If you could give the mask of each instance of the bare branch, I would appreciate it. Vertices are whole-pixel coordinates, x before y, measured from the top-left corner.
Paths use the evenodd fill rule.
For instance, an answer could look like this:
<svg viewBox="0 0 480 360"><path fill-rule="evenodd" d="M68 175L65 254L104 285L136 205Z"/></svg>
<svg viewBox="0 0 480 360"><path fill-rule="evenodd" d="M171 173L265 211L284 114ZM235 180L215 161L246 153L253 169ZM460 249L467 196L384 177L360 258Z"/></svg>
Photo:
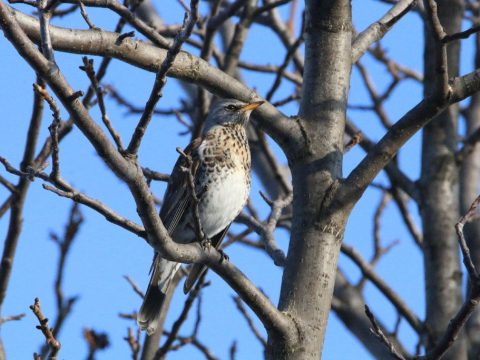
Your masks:
<svg viewBox="0 0 480 360"><path fill-rule="evenodd" d="M371 25L357 36L352 45L352 63L356 63L372 44L378 41L406 14L416 5L416 0L400 0L379 20Z"/></svg>
<svg viewBox="0 0 480 360"><path fill-rule="evenodd" d="M16 187L16 191L6 200L0 208L0 215L4 214L11 205L11 210L7 234L4 243L0 267L3 271L0 271L0 308L5 299L15 255L18 241L22 228L23 209L26 196L30 183L30 177L25 177L20 179ZM22 160L20 165L22 172L28 171L33 161L35 149L40 129L43 112L43 99L35 92L33 102L33 109L28 130L26 142ZM43 84L43 82L37 79L38 84Z"/></svg>
<svg viewBox="0 0 480 360"><path fill-rule="evenodd" d="M209 285L204 283L206 272L204 272L195 286L189 294L186 300L183 308L181 313L178 318L174 323L171 330L168 334L168 336L165 342L158 350L155 355L154 360L158 360L164 357L164 355L168 352L176 338L181 327L187 318L189 312L195 300L203 288Z"/></svg>
<svg viewBox="0 0 480 360"><path fill-rule="evenodd" d="M271 101L275 92L279 87L285 70L290 62L291 59L299 47L303 42L303 25L302 30L300 35L293 45L289 48L286 54L283 62L277 71L276 77L272 86L267 93L266 98L267 101Z"/></svg>
<svg viewBox="0 0 480 360"><path fill-rule="evenodd" d="M271 257L275 265L280 266L284 266L286 257L284 253L276 244L275 239L273 234L276 228L283 209L290 205L294 195L290 192L285 198L280 198L274 201L272 201L265 196L261 191L260 193L263 198L271 208L270 214L267 220L263 222L259 221L256 217L242 214L236 220L254 229L260 236L267 254Z"/></svg>
<svg viewBox="0 0 480 360"><path fill-rule="evenodd" d="M126 152L131 155L136 155L140 146L142 138L151 119L155 107L157 103L162 96L162 90L166 83L166 77L176 58L184 42L189 38L198 19L198 0L191 0L190 11L186 13L183 26L177 35L174 42L167 52L166 56L159 69L156 75L155 81L144 111L131 139Z"/></svg>
<svg viewBox="0 0 480 360"><path fill-rule="evenodd" d="M89 18L82 0L77 0L80 8L81 14L83 18L87 24L90 29L98 29L91 21Z"/></svg>
<svg viewBox="0 0 480 360"><path fill-rule="evenodd" d="M134 332L129 326L128 330L127 335L124 339L128 344L131 350L132 360L137 360L140 352L141 347L139 342L140 336L140 330L138 327L137 332L135 337Z"/></svg>
<svg viewBox="0 0 480 360"><path fill-rule="evenodd" d="M264 348L266 348L267 344L267 342L263 335L260 332L255 325L253 321L247 312L241 300L238 296L233 296L233 299L239 311L243 316L247 322L248 325L250 329L254 335Z"/></svg>
<svg viewBox="0 0 480 360"><path fill-rule="evenodd" d="M480 25L476 25L471 28L464 31L449 35L445 35L442 39L442 42L446 43L458 40L465 39L466 39L472 35L480 31Z"/></svg>
<svg viewBox="0 0 480 360"><path fill-rule="evenodd" d="M37 84L33 84L34 89L49 105L53 116L53 120L51 124L48 129L50 133L51 138L52 158L52 170L50 176L51 178L57 180L60 176L59 146L58 128L61 122L60 111L54 99L50 96L45 88L41 87Z"/></svg>
<svg viewBox="0 0 480 360"><path fill-rule="evenodd" d="M144 293L133 279L127 275L123 275L124 279L129 283L135 293L141 297L142 299L146 296L145 295Z"/></svg>
<svg viewBox="0 0 480 360"><path fill-rule="evenodd" d="M35 298L34 304L30 306L30 308L39 321L40 325L37 326L37 329L41 330L45 338L46 342L50 349L49 359L53 360L57 360L57 355L60 349L61 345L55 338L48 324L48 319L44 317L44 316L41 310L39 298Z"/></svg>
<svg viewBox="0 0 480 360"><path fill-rule="evenodd" d="M2 176L0 176L0 184L2 185L11 192L14 193L17 191L15 185L10 182Z"/></svg>
<svg viewBox="0 0 480 360"><path fill-rule="evenodd" d="M152 181L152 180L164 182L168 182L170 178L171 177L167 174L162 173L152 170L148 168L144 167L142 170L144 175L147 179L148 180Z"/></svg>
<svg viewBox="0 0 480 360"><path fill-rule="evenodd" d="M394 357L395 359L402 360L406 360L404 356L400 353L398 352L394 346L383 332L378 325L374 316L367 305L365 305L365 312L370 321L372 325L372 329L371 330L374 335L387 346L390 352Z"/></svg>
<svg viewBox="0 0 480 360"><path fill-rule="evenodd" d="M476 217L478 218L477 209L480 204L480 196L475 199L475 201L471 205L469 209L465 215L459 220L455 227L459 241L460 247L462 252L464 263L469 275L472 280L480 281L480 276L470 256L470 251L466 243L465 238L463 232L463 228L465 225Z"/></svg>
<svg viewBox="0 0 480 360"><path fill-rule="evenodd" d="M53 49L52 47L50 31L49 30L49 24L51 16L50 10L46 9L47 0L39 0L38 6L40 21L41 43L41 50L49 62L52 70L56 68Z"/></svg>
<svg viewBox="0 0 480 360"><path fill-rule="evenodd" d="M424 330L424 326L420 319L416 316L395 291L388 286L376 273L372 267L351 247L345 244L342 244L341 251L351 259L359 268L364 276L372 282L392 304L405 318L407 321L418 334L422 334Z"/></svg>
<svg viewBox="0 0 480 360"><path fill-rule="evenodd" d="M153 47L142 42L127 39L119 45L115 44L119 34L103 31L83 30L67 30L51 26L50 31L53 35L52 44L56 50L73 52L117 58L147 70L157 72L160 65L166 57L166 50ZM243 101L262 100L257 94L232 77L217 69L202 60L184 52L180 52L177 56L167 75L187 81L194 82L219 96L236 98ZM262 128L280 144L286 144L288 135L288 144L293 144L292 137L301 136L295 123L268 103L264 103L256 112L256 116L259 120L258 124ZM9 14L17 20L27 35L35 41L39 41L38 22L34 19L17 11L9 10Z"/></svg>
<svg viewBox="0 0 480 360"><path fill-rule="evenodd" d="M90 80L93 88L96 94L99 106L102 116L102 120L104 124L107 128L110 134L114 140L116 145L119 152L124 152L123 144L120 136L113 127L107 114L105 105L103 95L102 89L99 84L93 67L93 59L88 59L87 57L83 57L82 60L84 65L79 68L84 71Z"/></svg>
<svg viewBox="0 0 480 360"><path fill-rule="evenodd" d="M49 237L58 245L59 250L59 254L54 285L56 302L56 317L53 323L52 332L54 337L57 337L66 319L70 314L74 305L78 298L76 295L65 299L63 291L63 279L65 270L66 260L71 248L73 242L77 236L84 219L78 204L74 203L71 208L69 213L68 220L62 237L52 232ZM41 348L40 354L43 359L47 354L49 349L46 345Z"/></svg>
<svg viewBox="0 0 480 360"><path fill-rule="evenodd" d="M27 315L23 313L22 314L16 315L8 316L1 318L0 319L0 325L2 325L7 322L14 321L19 321Z"/></svg>

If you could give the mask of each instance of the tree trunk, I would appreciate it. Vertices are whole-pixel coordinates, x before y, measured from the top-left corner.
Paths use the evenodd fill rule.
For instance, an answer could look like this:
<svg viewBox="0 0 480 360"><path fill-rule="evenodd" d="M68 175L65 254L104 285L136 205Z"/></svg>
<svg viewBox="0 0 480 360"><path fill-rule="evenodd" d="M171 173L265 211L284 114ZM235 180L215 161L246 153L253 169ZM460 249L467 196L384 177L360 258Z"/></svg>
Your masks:
<svg viewBox="0 0 480 360"><path fill-rule="evenodd" d="M347 214L339 210L329 211L330 201L342 172L343 139L345 123L345 113L349 87L351 67L351 5L349 0L308 0L306 4L305 50L306 56L300 113L296 120L303 134L302 151L287 154L292 174L294 191L292 232L282 284L279 305L279 309L292 315L300 332L300 343L293 344L270 333L267 355L269 359L319 359L321 356L325 331L333 293L338 256Z"/></svg>
<svg viewBox="0 0 480 360"><path fill-rule="evenodd" d="M480 175L480 146L477 141L473 146L460 160L461 162L460 184L461 196L460 201L462 214L467 212L471 204L478 195L479 191ZM480 312L477 308L467 324L468 337L470 342L469 351L469 357L471 360L480 358ZM465 234L471 253L472 259L477 268L480 266L480 219L476 219L465 226ZM467 138L480 128L480 94L476 93L472 97L467 113L466 120L466 134ZM477 33L476 38L476 50L475 67L480 68L480 37Z"/></svg>
<svg viewBox="0 0 480 360"><path fill-rule="evenodd" d="M420 184L421 196L420 211L422 219L424 235L424 253L426 296L426 324L428 333L427 351L433 347L462 303L461 272L458 251L458 244L454 226L459 217L458 204L458 171L455 159L455 154L457 143L457 130L458 106L450 106L426 126L423 131L422 160L422 171ZM437 1L439 18L446 32L450 34L460 31L463 12L463 1L456 0ZM429 30L425 28L425 53L424 58L425 76L424 89L426 95L433 91L437 67L433 49L435 41ZM447 51L449 75L450 77L458 75L460 41L449 44ZM443 359L466 359L466 345L460 338Z"/></svg>

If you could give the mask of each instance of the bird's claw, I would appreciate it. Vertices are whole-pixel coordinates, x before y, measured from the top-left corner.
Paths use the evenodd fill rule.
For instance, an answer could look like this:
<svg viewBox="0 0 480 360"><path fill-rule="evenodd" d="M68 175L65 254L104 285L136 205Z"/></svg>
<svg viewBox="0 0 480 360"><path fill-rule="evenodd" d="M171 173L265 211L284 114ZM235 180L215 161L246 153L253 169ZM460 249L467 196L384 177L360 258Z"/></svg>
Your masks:
<svg viewBox="0 0 480 360"><path fill-rule="evenodd" d="M229 257L222 249L218 249L218 253L219 252L221 256L220 263L223 263L225 261L229 261Z"/></svg>
<svg viewBox="0 0 480 360"><path fill-rule="evenodd" d="M212 246L211 241L208 237L204 237L202 241L201 240L201 245L203 250L207 250Z"/></svg>

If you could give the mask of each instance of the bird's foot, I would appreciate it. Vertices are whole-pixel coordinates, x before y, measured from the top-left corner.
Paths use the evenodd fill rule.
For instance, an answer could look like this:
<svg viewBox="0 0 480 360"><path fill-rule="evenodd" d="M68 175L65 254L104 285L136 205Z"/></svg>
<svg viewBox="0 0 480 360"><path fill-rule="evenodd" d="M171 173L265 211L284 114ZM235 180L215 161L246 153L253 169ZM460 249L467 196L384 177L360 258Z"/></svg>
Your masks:
<svg viewBox="0 0 480 360"><path fill-rule="evenodd" d="M212 247L211 240L207 237L205 236L201 242L202 249L205 251L210 249L211 245Z"/></svg>
<svg viewBox="0 0 480 360"><path fill-rule="evenodd" d="M222 249L218 249L218 253L219 252L221 256L220 263L223 263L225 261L229 261L229 257Z"/></svg>

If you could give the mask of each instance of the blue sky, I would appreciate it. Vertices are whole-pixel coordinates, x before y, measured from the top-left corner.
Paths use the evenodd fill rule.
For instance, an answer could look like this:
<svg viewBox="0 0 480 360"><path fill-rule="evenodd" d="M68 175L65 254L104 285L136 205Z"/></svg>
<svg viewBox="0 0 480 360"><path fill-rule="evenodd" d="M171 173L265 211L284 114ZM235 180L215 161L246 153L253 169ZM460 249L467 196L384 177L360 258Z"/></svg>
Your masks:
<svg viewBox="0 0 480 360"><path fill-rule="evenodd" d="M124 339L127 327L134 324L118 317L118 312L132 312L140 306L140 300L121 276L130 275L145 289L152 253L148 245L142 240L107 222L95 212L82 206L85 222L68 258L64 281L65 296L80 296L59 337L62 344L60 359L73 359L86 357L87 349L81 330L87 326L108 333L112 346L98 355L98 359L129 359L129 350ZM45 315L53 319L56 312L53 286L58 250L48 236L51 231L62 233L71 202L42 189L40 180L31 183L24 213L24 227L18 246L7 298L2 310L4 316L25 312L27 316L22 321L7 323L0 330L9 359L29 359L43 341L40 331L35 329L36 321L28 308L35 297L40 297ZM0 105L1 113L0 154L18 166L23 150L31 109L33 72L5 38L0 37ZM91 146L78 130L74 130L60 145L61 175L79 189L104 202L124 216L139 222L134 203L126 187L108 171ZM217 275L209 273L210 286L205 289L203 299L203 317L199 338L221 359L226 359L233 340L237 341L238 359L261 358L262 349L237 311L232 300L233 293ZM424 317L423 259L409 236L394 205L390 203L382 220L381 234L384 246L398 239L399 244L379 262L377 270L415 311L420 318ZM177 155L175 147L187 145L188 139L177 134L184 129L173 117L155 117L145 137L140 153L140 159L143 165L162 172L170 172ZM423 52L422 25L417 15L409 13L382 41L389 56L421 73ZM231 260L269 295L273 302L277 303L281 272L266 255L234 244L227 252ZM367 191L352 213L345 235L345 242L355 247L368 259L372 253L372 216L381 197L379 190L372 189ZM155 75L114 60L103 83L113 85L126 97L139 106L146 102ZM329 320L323 358L328 360L372 358L332 313ZM254 24L241 58L253 63L281 64L284 56L277 38L263 27ZM393 122L421 99L422 88L410 79L398 88L385 106ZM361 30L380 17L389 8L377 1L353 0L354 22L357 30ZM81 63L81 56L57 53L56 58L62 71L75 89L86 89L89 80L78 68ZM367 285L365 291L365 300L390 330L396 321L396 311L374 287ZM399 158L402 169L414 179L418 179L420 158L420 139L417 134L406 146ZM138 119L138 115L127 115L108 98L107 105L110 118L124 140L129 137ZM384 131L374 114L350 110L348 116L372 139L379 140ZM274 76L243 71L246 82L263 96L270 87ZM175 80L169 80L159 103L160 108L174 107L182 96L181 89ZM349 101L353 104L370 103L358 72L353 70ZM368 67L378 89L385 89L389 82L386 70L367 56L361 61ZM105 10L87 9L92 21L99 26L112 30L117 19ZM169 1L170 6L162 6L160 13L169 22L178 22L184 17L176 1ZM462 74L472 69L472 40L463 41ZM167 322L168 329L183 307L185 296L180 292L175 295ZM357 146L345 157L344 174L348 173L364 155ZM402 322L399 337L409 349L413 349L416 339L409 326ZM357 281L360 275L355 266L341 255L340 266L350 280ZM171 359L201 358L196 350L188 346L180 351L169 354ZM252 196L262 215L267 215L267 209L258 195L261 185L254 177ZM69 27L87 28L77 13L63 20ZM47 137L51 116L46 110L39 143ZM291 85L284 81L273 100L279 100L290 93ZM284 231L277 231L278 244L286 251L288 240ZM9 220L7 215L0 220L0 234L5 235ZM281 108L287 115L294 115L297 110L295 104ZM155 194L161 197L165 185L156 183L152 187ZM193 314L180 333L188 335L192 325ZM4 188L0 187L0 202L9 195ZM91 111L95 119L100 122L98 108ZM385 176L381 175L375 181L386 184ZM411 203L411 209L418 222L417 209ZM13 181L17 180L2 170L1 174ZM276 145L272 143L276 153L283 158ZM65 120L68 114L63 109L62 115Z"/></svg>

